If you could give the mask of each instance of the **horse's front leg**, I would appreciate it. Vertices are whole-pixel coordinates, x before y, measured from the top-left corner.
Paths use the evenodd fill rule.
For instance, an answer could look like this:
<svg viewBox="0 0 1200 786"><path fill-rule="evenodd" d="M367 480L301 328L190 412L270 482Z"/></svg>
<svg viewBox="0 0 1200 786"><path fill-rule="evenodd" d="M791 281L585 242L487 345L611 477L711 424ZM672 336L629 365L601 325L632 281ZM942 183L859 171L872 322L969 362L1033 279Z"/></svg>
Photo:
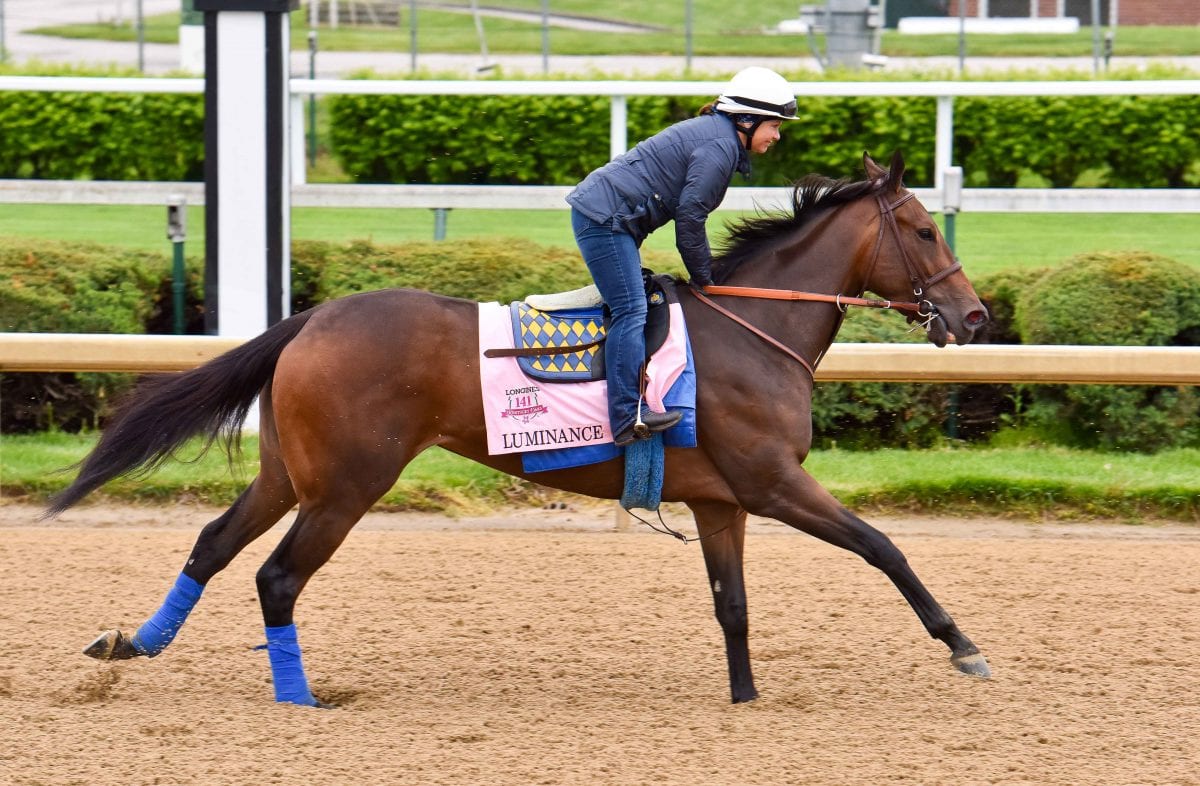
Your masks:
<svg viewBox="0 0 1200 786"><path fill-rule="evenodd" d="M901 552L889 538L846 509L805 471L797 466L794 471L778 474L769 489L758 488L752 493L739 492L739 498L757 500L749 512L778 520L827 542L857 554L869 564L881 570L895 585L914 610L930 636L944 642L951 651L951 662L962 673L989 678L990 670L986 660L974 643L964 634L918 578ZM745 473L749 477L756 473Z"/></svg>
<svg viewBox="0 0 1200 786"><path fill-rule="evenodd" d="M724 634L732 703L749 702L759 696L753 681L748 644L748 612L743 570L743 554L746 513L735 505L710 502L688 502L697 523L716 615Z"/></svg>

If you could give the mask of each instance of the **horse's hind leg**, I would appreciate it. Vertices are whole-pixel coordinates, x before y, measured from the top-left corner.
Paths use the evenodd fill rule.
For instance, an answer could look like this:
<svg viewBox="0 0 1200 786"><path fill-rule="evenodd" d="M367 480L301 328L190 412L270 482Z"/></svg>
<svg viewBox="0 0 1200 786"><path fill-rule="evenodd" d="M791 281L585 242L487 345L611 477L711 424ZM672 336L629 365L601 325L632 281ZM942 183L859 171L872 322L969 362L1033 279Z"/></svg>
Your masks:
<svg viewBox="0 0 1200 786"><path fill-rule="evenodd" d="M914 610L931 637L941 640L951 651L951 662L960 672L981 677L990 677L990 670L984 657L970 639L962 633L951 617L937 602L912 570L903 554L888 537L843 507L804 470L800 469L785 480L775 484L766 503L756 507L751 512L778 520L827 542L855 553L886 574Z"/></svg>
<svg viewBox="0 0 1200 786"><path fill-rule="evenodd" d="M266 629L267 644L276 701L323 707L312 695L303 667L293 612L297 598L315 572L328 561L355 524L392 485L419 448L414 439L402 437L395 429L394 450L378 450L378 430L356 435L348 434L318 443L314 441L292 444L293 453L288 453L293 482L301 499L299 513L295 522L257 573L256 581Z"/></svg>
<svg viewBox="0 0 1200 786"><path fill-rule="evenodd" d="M142 655L153 657L161 653L174 638L199 599L206 584L251 542L269 529L296 503L296 496L279 453L269 407L264 405L260 438L260 473L227 511L204 527L197 539L183 569L159 610L130 637L118 630L106 631L84 649L84 654L103 660L127 659Z"/></svg>
<svg viewBox="0 0 1200 786"><path fill-rule="evenodd" d="M748 624L747 601L743 570L743 554L746 513L735 505L723 503L706 502L702 503L689 503L697 522L716 615L724 634L732 703L749 702L758 696L752 675L748 644Z"/></svg>
<svg viewBox="0 0 1200 786"><path fill-rule="evenodd" d="M266 631L268 653L276 701L313 706L326 706L312 695L303 667L294 616L295 602L312 575L327 562L351 529L369 508L390 486L391 481L369 489L354 488L349 478L341 478L337 495L303 503L295 523L259 571L256 578Z"/></svg>

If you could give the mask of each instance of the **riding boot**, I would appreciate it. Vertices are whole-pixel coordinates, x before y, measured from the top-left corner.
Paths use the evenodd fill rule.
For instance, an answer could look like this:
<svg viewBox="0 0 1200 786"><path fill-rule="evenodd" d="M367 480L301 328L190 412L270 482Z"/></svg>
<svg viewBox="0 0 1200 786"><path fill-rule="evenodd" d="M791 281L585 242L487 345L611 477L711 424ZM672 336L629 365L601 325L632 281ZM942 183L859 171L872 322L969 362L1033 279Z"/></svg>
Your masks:
<svg viewBox="0 0 1200 786"><path fill-rule="evenodd" d="M664 431L675 425L682 419L683 413L679 411L669 411L664 413L648 412L637 422L621 430L614 438L614 443L618 446L626 446L639 439L647 439L655 433Z"/></svg>

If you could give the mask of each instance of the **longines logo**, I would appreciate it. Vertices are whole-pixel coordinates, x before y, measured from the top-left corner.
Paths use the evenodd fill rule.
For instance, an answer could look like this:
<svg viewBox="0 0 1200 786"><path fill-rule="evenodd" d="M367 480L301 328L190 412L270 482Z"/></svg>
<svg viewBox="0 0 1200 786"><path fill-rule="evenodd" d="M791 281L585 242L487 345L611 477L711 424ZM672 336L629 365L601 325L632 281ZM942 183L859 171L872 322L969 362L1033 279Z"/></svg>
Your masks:
<svg viewBox="0 0 1200 786"><path fill-rule="evenodd" d="M508 400L508 408L502 411L502 417L514 419L527 424L539 416L548 412L548 408L539 403L538 398L539 387L534 386L519 388L507 389L506 393Z"/></svg>

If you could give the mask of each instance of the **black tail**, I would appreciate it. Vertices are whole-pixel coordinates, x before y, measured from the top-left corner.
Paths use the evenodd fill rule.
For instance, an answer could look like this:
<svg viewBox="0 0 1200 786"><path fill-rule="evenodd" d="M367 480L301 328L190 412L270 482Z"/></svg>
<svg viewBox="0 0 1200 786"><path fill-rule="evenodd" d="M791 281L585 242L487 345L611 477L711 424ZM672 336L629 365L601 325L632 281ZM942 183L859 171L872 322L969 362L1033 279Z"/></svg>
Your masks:
<svg viewBox="0 0 1200 786"><path fill-rule="evenodd" d="M306 324L312 312L307 311L278 323L257 337L203 365L180 374L155 375L142 382L118 408L93 451L81 463L80 472L72 484L52 499L44 517L56 516L111 479L127 475L148 474L169 458L184 442L198 435L207 435L206 451L219 437L228 449L237 444L243 420L254 400L273 375L280 354Z"/></svg>

